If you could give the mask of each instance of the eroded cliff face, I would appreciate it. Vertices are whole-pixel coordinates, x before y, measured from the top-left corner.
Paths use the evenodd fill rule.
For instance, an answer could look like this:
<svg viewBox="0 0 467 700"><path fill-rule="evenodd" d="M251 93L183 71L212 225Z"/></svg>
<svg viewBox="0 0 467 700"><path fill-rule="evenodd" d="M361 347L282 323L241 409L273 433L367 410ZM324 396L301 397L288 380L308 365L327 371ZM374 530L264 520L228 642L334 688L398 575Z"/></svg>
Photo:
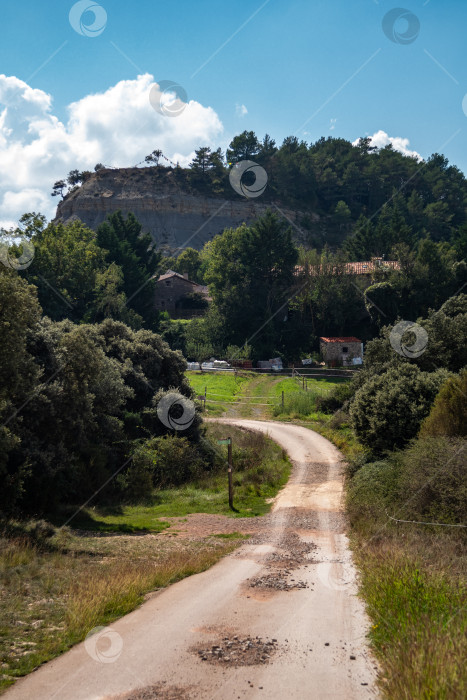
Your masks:
<svg viewBox="0 0 467 700"><path fill-rule="evenodd" d="M73 192L69 193L58 206L55 221L67 222L78 218L93 230L112 213L121 210L125 215L131 211L143 226L143 231L150 233L158 246L173 250L189 246L198 249L226 228L239 226L242 222L250 223L270 208L294 224L294 237L303 242L308 234L299 226L303 214L279 206L280 212L273 202L263 202L258 199L243 199L233 192L232 199L185 192L177 183L173 173L169 169L163 177L155 175L153 168L129 168L99 171Z"/></svg>

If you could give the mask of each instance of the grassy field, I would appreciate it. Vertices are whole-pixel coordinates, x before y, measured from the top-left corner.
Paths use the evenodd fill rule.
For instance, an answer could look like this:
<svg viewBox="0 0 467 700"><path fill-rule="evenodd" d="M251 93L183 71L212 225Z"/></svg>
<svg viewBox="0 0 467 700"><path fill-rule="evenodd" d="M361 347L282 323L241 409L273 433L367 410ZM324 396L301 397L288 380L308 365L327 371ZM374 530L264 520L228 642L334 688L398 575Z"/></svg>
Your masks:
<svg viewBox="0 0 467 700"><path fill-rule="evenodd" d="M448 700L467 697L467 670L465 662L467 655L467 599L465 542L459 533L434 532L434 528L422 530L410 524L396 529L390 525L381 533L374 522L371 537L354 530L352 541L356 561L361 573L361 592L373 623L370 636L371 643L382 668L380 683L383 694L387 699L420 700Z"/></svg>
<svg viewBox="0 0 467 700"><path fill-rule="evenodd" d="M207 394L206 409L207 415L214 417L225 415L240 417L271 418L275 415L287 416L295 413L294 408L294 403L303 402L302 396L306 396L307 405L312 409L314 400L317 396L328 393L334 385L348 380L337 377L330 377L308 378L307 383L308 391L304 391L301 382L296 379L269 374L258 374L253 372L223 373L188 371L187 375L191 385L198 395L204 395L206 389ZM282 391L285 397L285 411L281 410Z"/></svg>

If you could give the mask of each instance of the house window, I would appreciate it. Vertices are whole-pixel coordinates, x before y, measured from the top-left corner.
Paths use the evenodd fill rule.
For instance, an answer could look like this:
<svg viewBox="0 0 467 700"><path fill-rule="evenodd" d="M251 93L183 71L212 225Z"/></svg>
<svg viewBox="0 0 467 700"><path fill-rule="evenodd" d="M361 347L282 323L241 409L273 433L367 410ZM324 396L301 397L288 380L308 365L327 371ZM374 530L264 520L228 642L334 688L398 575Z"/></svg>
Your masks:
<svg viewBox="0 0 467 700"><path fill-rule="evenodd" d="M345 346L342 348L342 352L345 353L349 352L348 351L348 347L346 346Z"/></svg>
<svg viewBox="0 0 467 700"><path fill-rule="evenodd" d="M166 280L166 283L165 281L166 286L171 286L171 282L170 280Z"/></svg>

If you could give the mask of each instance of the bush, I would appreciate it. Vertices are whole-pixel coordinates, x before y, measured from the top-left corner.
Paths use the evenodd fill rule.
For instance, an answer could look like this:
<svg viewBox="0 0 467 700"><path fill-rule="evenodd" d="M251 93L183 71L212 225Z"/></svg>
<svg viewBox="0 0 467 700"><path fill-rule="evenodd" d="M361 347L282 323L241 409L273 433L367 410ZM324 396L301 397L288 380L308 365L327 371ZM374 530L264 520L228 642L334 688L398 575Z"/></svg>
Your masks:
<svg viewBox="0 0 467 700"><path fill-rule="evenodd" d="M466 441L462 438L428 437L414 441L406 450L393 455L386 460L365 464L354 474L349 483L348 494L348 512L353 524L358 523L362 526L375 521L387 520L386 511L391 515L402 520L453 523L463 523L467 509L467 462L465 458Z"/></svg>
<svg viewBox="0 0 467 700"><path fill-rule="evenodd" d="M385 509L396 501L399 487L398 479L399 469L396 459L390 459L385 461L371 462L360 467L349 483L347 498L347 509L351 521L354 525L359 521L364 525L365 521L370 522L378 521L382 519L387 520Z"/></svg>
<svg viewBox="0 0 467 700"><path fill-rule="evenodd" d="M433 373L423 372L415 365L404 363L397 367L393 367L382 374L373 376L358 389L350 406L351 423L361 443L377 454L403 447L417 435L422 421L428 414L439 388L449 375L444 369Z"/></svg>
<svg viewBox="0 0 467 700"><path fill-rule="evenodd" d="M467 441L461 438L439 437L428 437L419 439L401 455L400 492L405 504L398 518L406 519L423 520L454 523L464 523L467 510L467 466L466 453Z"/></svg>
<svg viewBox="0 0 467 700"><path fill-rule="evenodd" d="M344 404L352 398L355 392L355 388L351 382L336 385L328 395L322 396L317 396L316 405L317 410L327 413L333 413L344 406Z"/></svg>
<svg viewBox="0 0 467 700"><path fill-rule="evenodd" d="M420 436L467 436L467 370L465 370L458 376L449 378L441 388L436 398L429 415L424 421L421 428Z"/></svg>
<svg viewBox="0 0 467 700"><path fill-rule="evenodd" d="M157 487L176 486L198 477L203 471L203 462L197 450L186 437L180 437L176 435L166 435L162 437L153 438L139 445L133 455L133 466L129 473L137 474L139 479L144 479L144 473L150 473L152 485ZM129 482L128 488L132 488Z"/></svg>

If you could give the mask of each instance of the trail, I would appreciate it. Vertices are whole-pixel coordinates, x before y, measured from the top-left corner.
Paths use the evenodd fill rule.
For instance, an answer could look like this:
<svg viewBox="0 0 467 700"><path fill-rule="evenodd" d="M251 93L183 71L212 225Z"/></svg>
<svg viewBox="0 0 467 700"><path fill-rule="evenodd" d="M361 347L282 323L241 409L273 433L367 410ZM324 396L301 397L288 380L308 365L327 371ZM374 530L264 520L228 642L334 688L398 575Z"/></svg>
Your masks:
<svg viewBox="0 0 467 700"><path fill-rule="evenodd" d="M236 700L240 698L334 700L348 700L377 697L375 663L368 650L365 637L369 626L361 600L357 597L356 574L343 528L341 454L323 437L303 427L284 423L224 418L219 421L266 432L288 452L295 465L290 480L278 496L261 532L206 572L192 576L156 594L135 611L112 624L110 636L88 640L18 682L4 697L8 700L140 700L156 698L163 700Z"/></svg>

